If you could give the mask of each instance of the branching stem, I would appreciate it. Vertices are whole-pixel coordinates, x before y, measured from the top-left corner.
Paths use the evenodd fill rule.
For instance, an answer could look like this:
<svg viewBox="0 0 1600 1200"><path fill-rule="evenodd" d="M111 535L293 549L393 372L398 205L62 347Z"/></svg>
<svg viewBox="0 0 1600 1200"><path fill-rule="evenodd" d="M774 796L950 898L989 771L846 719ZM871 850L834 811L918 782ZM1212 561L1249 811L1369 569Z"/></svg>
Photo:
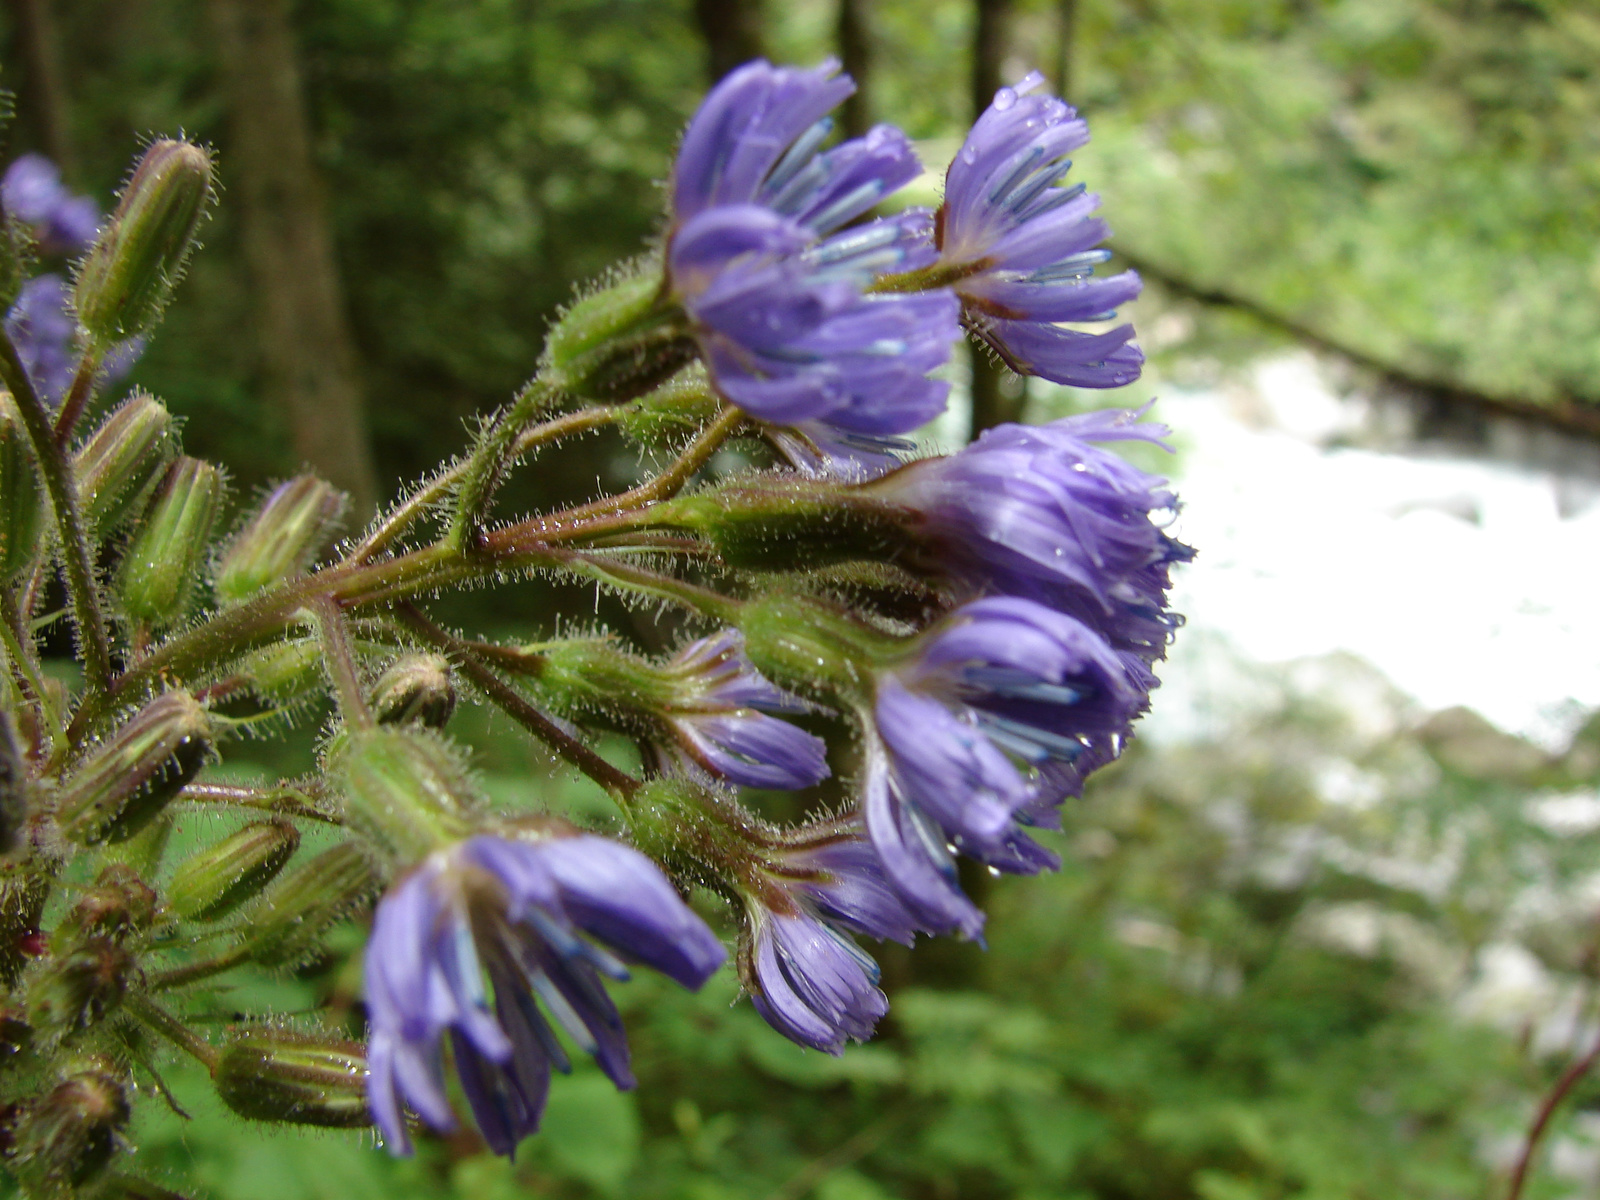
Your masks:
<svg viewBox="0 0 1600 1200"><path fill-rule="evenodd" d="M66 582L78 635L89 696L105 695L112 686L112 668L109 643L100 605L90 548L80 519L74 482L48 415L24 369L11 338L0 329L0 378L11 392L30 439L35 459L52 506L62 551Z"/></svg>

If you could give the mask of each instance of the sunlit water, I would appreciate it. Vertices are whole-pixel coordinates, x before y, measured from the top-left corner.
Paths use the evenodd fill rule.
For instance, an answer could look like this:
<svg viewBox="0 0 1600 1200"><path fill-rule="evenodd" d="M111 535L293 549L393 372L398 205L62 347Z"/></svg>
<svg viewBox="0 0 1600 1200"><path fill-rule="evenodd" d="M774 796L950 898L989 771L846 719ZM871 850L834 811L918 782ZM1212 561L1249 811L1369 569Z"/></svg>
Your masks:
<svg viewBox="0 0 1600 1200"><path fill-rule="evenodd" d="M1345 650L1369 662L1426 710L1467 705L1505 729L1557 749L1586 711L1600 705L1600 635L1594 618L1600 587L1600 487L1581 471L1548 469L1414 446L1405 452L1352 448L1372 418L1360 401L1339 398L1322 382L1310 358L1296 356L1263 363L1243 388L1189 393L1164 389L1156 413L1173 428L1182 450L1173 473L1185 505L1174 531L1200 550L1194 562L1178 571L1173 603L1189 620L1168 665L1149 734L1181 734L1205 717L1203 699L1219 653L1235 652L1247 661L1274 663Z"/></svg>

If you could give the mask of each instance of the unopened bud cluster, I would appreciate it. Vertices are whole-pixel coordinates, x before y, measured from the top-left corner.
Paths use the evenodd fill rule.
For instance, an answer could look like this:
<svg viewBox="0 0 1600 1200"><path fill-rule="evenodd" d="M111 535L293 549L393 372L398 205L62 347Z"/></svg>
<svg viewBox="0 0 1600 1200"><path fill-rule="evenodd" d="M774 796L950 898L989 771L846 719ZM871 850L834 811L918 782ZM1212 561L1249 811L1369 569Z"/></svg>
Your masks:
<svg viewBox="0 0 1600 1200"><path fill-rule="evenodd" d="M854 86L830 64L804 71L755 62L719 83L684 133L658 253L582 294L554 325L531 383L480 427L474 444L365 529L341 529L345 497L311 474L239 496L221 466L185 454L178 425L153 395L108 395L104 370L69 368L71 402L32 380L17 346L0 361L0 607L9 675L0 694L0 1097L8 1117L6 1166L28 1197L163 1195L123 1159L135 1090L129 1070L180 1053L198 1061L224 1106L248 1121L376 1130L395 1153L453 1124L463 1103L489 1148L508 1155L539 1126L552 1078L582 1052L620 1089L636 1083L613 991L643 968L693 990L726 966L777 1034L831 1054L870 1036L890 1004L864 942L981 934L985 915L959 885L958 857L1019 875L1056 864L1036 834L1128 740L1178 619L1168 608L1169 569L1190 553L1164 530L1177 500L1105 446L1163 432L1116 410L994 431L955 455L917 458L911 435L945 408L944 365L965 330L1017 371L1087 388L1128 382L1141 361L1128 326L1085 332L1139 289L1131 273L1097 279L1095 199L1062 184L1084 123L1031 76L999 94L949 171L943 209L874 217L877 203L922 172L909 139L889 126L834 144L826 114ZM152 330L174 295L212 201L217 167L201 146L163 139L148 147L109 219L58 242L87 248L70 301L74 350L88 367ZM615 800L627 834L598 833L547 811L498 809L476 777L457 711L485 703ZM627 631L596 628L593 608L563 615L558 636L471 637L431 610L435 596L543 573L615 596L641 616ZM608 427L641 455L638 487L519 515L496 492L529 459ZM359 1007L220 1024L213 990L247 973L338 971L354 928L368 930ZM242 736L271 735L297 722L322 724L315 750L283 779L217 769ZM60 577L83 671L70 687L42 667L45 583ZM762 810L779 791L786 813L824 808L814 789L833 776L827 818L780 826ZM22 260L0 239L0 294Z"/></svg>

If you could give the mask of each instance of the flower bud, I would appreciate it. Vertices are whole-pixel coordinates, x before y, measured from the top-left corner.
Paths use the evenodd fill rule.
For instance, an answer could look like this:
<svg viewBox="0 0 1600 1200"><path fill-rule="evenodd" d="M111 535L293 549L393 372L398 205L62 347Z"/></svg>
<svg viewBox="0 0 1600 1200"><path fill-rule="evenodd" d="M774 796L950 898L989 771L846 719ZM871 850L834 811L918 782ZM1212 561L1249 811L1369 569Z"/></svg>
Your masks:
<svg viewBox="0 0 1600 1200"><path fill-rule="evenodd" d="M171 417L162 402L147 394L137 392L105 418L74 455L73 468L82 519L87 530L110 531L141 508L147 493L164 471L171 452Z"/></svg>
<svg viewBox="0 0 1600 1200"><path fill-rule="evenodd" d="M167 889L168 904L179 916L196 921L215 921L259 893L270 884L299 847L299 831L288 821L276 819L251 823L185 861L176 869Z"/></svg>
<svg viewBox="0 0 1600 1200"><path fill-rule="evenodd" d="M548 337L545 378L572 396L619 401L639 396L670 377L691 360L695 351L684 314L675 306L662 303L660 281L648 274L635 276L578 300L560 319Z"/></svg>
<svg viewBox="0 0 1600 1200"><path fill-rule="evenodd" d="M380 881L368 853L356 842L345 842L326 850L275 882L249 911L247 920L238 931L239 946L254 962L271 967L303 963L315 953L327 931L362 905L378 888Z"/></svg>
<svg viewBox="0 0 1600 1200"><path fill-rule="evenodd" d="M145 1179L113 1172L104 1179L95 1193L96 1200L187 1200L184 1196Z"/></svg>
<svg viewBox="0 0 1600 1200"><path fill-rule="evenodd" d="M95 1025L120 1006L138 966L132 955L112 938L98 935L82 939L62 953L52 956L29 981L26 996L29 1025L56 1040Z"/></svg>
<svg viewBox="0 0 1600 1200"><path fill-rule="evenodd" d="M224 603L237 603L268 587L300 575L325 544L346 503L344 495L327 482L305 474L277 486L240 531L222 557L215 575L216 597Z"/></svg>
<svg viewBox="0 0 1600 1200"><path fill-rule="evenodd" d="M36 559L42 547L45 511L26 431L9 395L0 392L0 586Z"/></svg>
<svg viewBox="0 0 1600 1200"><path fill-rule="evenodd" d="M369 698L369 706L380 724L400 724L415 722L434 728L444 727L455 710L457 697L449 662L438 654L406 654L390 665L378 679Z"/></svg>
<svg viewBox="0 0 1600 1200"><path fill-rule="evenodd" d="M198 227L212 198L212 160L208 151L187 142L162 139L150 144L123 193L120 203L79 269L74 301L80 324L94 344L102 348L149 331L160 317L195 245Z"/></svg>
<svg viewBox="0 0 1600 1200"><path fill-rule="evenodd" d="M52 935L52 946L62 953L87 936L104 936L118 942L131 934L145 930L153 923L157 904L156 892L145 884L131 867L120 863L112 863L103 868L94 885L86 890Z"/></svg>
<svg viewBox="0 0 1600 1200"><path fill-rule="evenodd" d="M712 389L703 371L692 369L683 371L647 394L629 403L618 412L616 426L624 436L641 445L654 448L680 443L694 434L716 416L722 405L721 399Z"/></svg>
<svg viewBox="0 0 1600 1200"><path fill-rule="evenodd" d="M239 665L239 673L249 681L252 690L260 700L281 707L292 706L327 690L327 674L323 667L322 647L318 639L312 638L270 645L244 658Z"/></svg>
<svg viewBox="0 0 1600 1200"><path fill-rule="evenodd" d="M776 592L749 602L739 613L738 624L744 635L746 655L765 677L803 691L833 691L852 695L869 686L870 665L895 653L896 640L873 630L820 599Z"/></svg>
<svg viewBox="0 0 1600 1200"><path fill-rule="evenodd" d="M213 1070L213 1080L220 1099L237 1115L257 1120L336 1128L364 1127L372 1123L365 1095L366 1060L364 1048L357 1042L278 1029L260 1028L233 1031Z"/></svg>
<svg viewBox="0 0 1600 1200"><path fill-rule="evenodd" d="M849 560L894 558L905 550L909 512L832 482L797 479L766 481L760 486L732 485L671 503L672 519L711 541L724 561L736 567L789 570L797 562L815 566Z"/></svg>
<svg viewBox="0 0 1600 1200"><path fill-rule="evenodd" d="M201 768L210 749L211 724L205 711L189 692L173 690L156 697L101 746L94 750L65 786L57 804L56 820L67 839L84 845L127 840L153 818Z"/></svg>
<svg viewBox="0 0 1600 1200"><path fill-rule="evenodd" d="M400 860L415 861L443 843L469 834L467 815L477 804L477 791L449 744L429 731L410 727L380 726L374 729L351 731L347 747L339 757L338 768L344 779L348 820L353 827L368 835Z"/></svg>
<svg viewBox="0 0 1600 1200"><path fill-rule="evenodd" d="M129 1121L130 1109L123 1081L109 1070L99 1067L72 1073L46 1095L26 1105L16 1129L9 1165L17 1176L25 1194L31 1197L72 1197L103 1173L117 1150L118 1135Z"/></svg>
<svg viewBox="0 0 1600 1200"><path fill-rule="evenodd" d="M119 596L127 613L134 619L159 625L168 624L182 615L206 556L210 532L222 500L222 480L219 470L207 462L183 456L172 462L124 555L118 581Z"/></svg>

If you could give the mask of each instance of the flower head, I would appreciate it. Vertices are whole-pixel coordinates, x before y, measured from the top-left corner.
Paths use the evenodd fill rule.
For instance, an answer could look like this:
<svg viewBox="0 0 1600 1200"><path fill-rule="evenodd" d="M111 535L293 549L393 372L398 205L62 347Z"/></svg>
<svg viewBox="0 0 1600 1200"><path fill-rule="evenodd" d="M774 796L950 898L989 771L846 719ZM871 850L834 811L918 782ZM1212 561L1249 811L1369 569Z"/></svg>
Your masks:
<svg viewBox="0 0 1600 1200"><path fill-rule="evenodd" d="M865 824L888 878L920 923L937 932L959 930L971 938L981 932L982 916L956 884L953 853L963 852L1005 872L1032 873L1055 865L1054 857L1027 838L1022 825L1038 822L1042 782L1030 769L1074 762L1097 739L1123 735L1148 702L1143 682L1099 635L1079 621L1028 599L995 597L963 605L929 635L912 660L881 675L877 684L865 784Z"/></svg>
<svg viewBox="0 0 1600 1200"><path fill-rule="evenodd" d="M717 635L690 643L666 665L663 672L683 686L666 717L683 749L696 765L737 785L795 790L812 785L829 776L825 742L771 713L803 713L809 706L762 677L744 653L741 633L728 628Z"/></svg>
<svg viewBox="0 0 1600 1200"><path fill-rule="evenodd" d="M1093 278L1094 267L1111 256L1097 245L1108 235L1105 224L1092 216L1100 199L1077 187L1059 187L1071 166L1066 156L1089 141L1088 127L1072 107L1052 96L1038 93L1044 78L1034 71L1012 88L1002 88L974 126L948 169L944 202L936 219L940 264L954 276L968 326L1017 371L1073 386L1114 388L1138 378L1143 359L1128 325L1093 334L1061 327L1063 322L1102 321L1140 292L1140 280L1132 271L1106 278Z"/></svg>
<svg viewBox="0 0 1600 1200"><path fill-rule="evenodd" d="M757 1010L769 1024L796 1043L838 1055L847 1040L866 1041L889 1005L878 985L878 965L856 944L852 933L909 944L922 927L889 884L876 854L856 827L829 823L770 850L744 898L749 932L738 957L741 976Z"/></svg>
<svg viewBox="0 0 1600 1200"><path fill-rule="evenodd" d="M943 411L949 385L926 377L947 359L957 331L957 303L948 291L879 296L863 294L877 274L925 265L934 258L927 213L911 212L833 233L914 177L921 168L903 132L883 125L825 152L819 149L832 127L824 115L854 89L832 61L807 72L756 61L736 70L713 90L689 125L674 173L674 224L667 251L668 286L689 316L717 389L753 416L782 425L815 420L859 434L895 434L915 428Z"/></svg>
<svg viewBox="0 0 1600 1200"><path fill-rule="evenodd" d="M1164 446L1165 426L1134 423L1142 411L1106 410L1059 420L1043 426L1004 425L985 432L976 443L949 457L919 461L873 486L875 491L918 512L940 566L982 590L1030 597L1071 613L1103 635L1114 646L1150 661L1161 656L1178 618L1166 610L1170 563L1192 557L1192 551L1165 533L1156 518L1178 504L1164 480L1141 471L1099 443L1138 439Z"/></svg>
<svg viewBox="0 0 1600 1200"><path fill-rule="evenodd" d="M76 364L72 341L77 326L70 312L70 288L58 274L45 274L29 280L22 288L17 300L5 318L6 330L16 347L29 379L43 402L53 406L59 403L72 382Z"/></svg>
<svg viewBox="0 0 1600 1200"><path fill-rule="evenodd" d="M655 865L636 851L595 835L581 835L528 842L481 835L435 853L395 886L379 905L365 956L369 1022L369 1098L376 1122L397 1154L410 1151L402 1106L406 1102L431 1126L447 1130L455 1124L445 1089L442 1041L448 1035L462 1086L480 1129L493 1151L508 1155L540 1122L552 1067L565 1071L570 1065L551 1024L592 1055L619 1089L633 1086L625 1034L602 980L628 977L618 954L661 971L686 987L698 988L727 957L715 935L690 911Z"/></svg>
<svg viewBox="0 0 1600 1200"><path fill-rule="evenodd" d="M18 158L9 166L0 182L0 196L7 212L33 227L45 253L74 254L86 248L95 239L101 219L100 211L91 196L73 196L62 183L59 168L41 154L27 154Z"/></svg>

